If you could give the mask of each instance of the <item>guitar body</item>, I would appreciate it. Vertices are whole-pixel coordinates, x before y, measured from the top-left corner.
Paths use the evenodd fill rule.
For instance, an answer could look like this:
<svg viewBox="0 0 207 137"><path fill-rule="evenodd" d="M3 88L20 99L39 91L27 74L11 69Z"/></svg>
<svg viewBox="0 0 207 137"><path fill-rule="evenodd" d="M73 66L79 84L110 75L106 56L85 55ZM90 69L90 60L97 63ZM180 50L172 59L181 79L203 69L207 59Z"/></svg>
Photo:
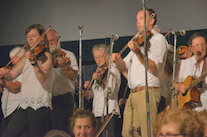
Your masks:
<svg viewBox="0 0 207 137"><path fill-rule="evenodd" d="M199 96L199 92L201 91L197 90L197 89L196 85L195 87L191 87L191 84L193 81L194 80L192 76L188 76L182 84L188 86L189 88L188 92L187 90L185 94L183 94L179 92L178 97L177 95L178 103L178 108L183 108L185 105L185 103L187 107L191 102L196 102L196 103L200 102Z"/></svg>

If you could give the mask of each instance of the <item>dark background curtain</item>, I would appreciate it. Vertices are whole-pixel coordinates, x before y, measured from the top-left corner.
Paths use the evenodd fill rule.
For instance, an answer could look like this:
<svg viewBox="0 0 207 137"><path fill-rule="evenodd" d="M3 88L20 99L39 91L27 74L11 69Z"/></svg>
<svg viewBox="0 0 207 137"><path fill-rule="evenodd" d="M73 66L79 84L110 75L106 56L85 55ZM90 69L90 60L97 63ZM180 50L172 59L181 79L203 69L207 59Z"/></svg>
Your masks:
<svg viewBox="0 0 207 137"><path fill-rule="evenodd" d="M92 52L92 48L95 44L102 43L109 45L110 43L110 38L105 38L103 39L83 40L82 41L82 82L84 85L84 82L88 80L90 81L92 76L92 74L95 70L97 66L94 61L93 58ZM22 46L23 44L21 45L14 45L0 46L0 58L1 56L0 65L1 67L5 66L9 61L10 60L8 55L11 49L17 46ZM75 55L77 59L78 63L79 61L79 41L68 41L64 42L61 42L61 47L68 50L72 51ZM178 36L177 39L177 47L181 45L185 45L188 46L188 44L187 43L191 35L197 32L203 33L206 37L207 35L207 29L203 29L201 30L197 30L187 31L185 36ZM119 52L127 43L132 37L133 36L129 36L125 37L120 37L118 41L115 42L113 51L115 52ZM123 76L122 77L122 83L120 88L119 97L120 99L123 95L123 94L127 82ZM174 36L171 34L166 37L166 38L171 45L174 45ZM85 98L85 108L87 109L91 109L91 101L93 100L86 100ZM125 52L122 54L122 58L126 56L129 51L128 47ZM78 96L76 93L75 100L78 107ZM78 92L78 88L77 87L76 92Z"/></svg>

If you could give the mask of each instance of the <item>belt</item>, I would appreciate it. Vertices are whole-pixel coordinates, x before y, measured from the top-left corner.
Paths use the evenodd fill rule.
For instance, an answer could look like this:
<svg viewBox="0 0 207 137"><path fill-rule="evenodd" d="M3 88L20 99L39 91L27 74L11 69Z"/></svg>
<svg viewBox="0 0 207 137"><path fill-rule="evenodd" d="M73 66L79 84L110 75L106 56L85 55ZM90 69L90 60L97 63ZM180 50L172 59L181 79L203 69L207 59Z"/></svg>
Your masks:
<svg viewBox="0 0 207 137"><path fill-rule="evenodd" d="M140 86L142 87L137 87L131 90L131 92L137 92L143 90L145 90L145 86ZM148 89L159 89L159 87L148 87Z"/></svg>

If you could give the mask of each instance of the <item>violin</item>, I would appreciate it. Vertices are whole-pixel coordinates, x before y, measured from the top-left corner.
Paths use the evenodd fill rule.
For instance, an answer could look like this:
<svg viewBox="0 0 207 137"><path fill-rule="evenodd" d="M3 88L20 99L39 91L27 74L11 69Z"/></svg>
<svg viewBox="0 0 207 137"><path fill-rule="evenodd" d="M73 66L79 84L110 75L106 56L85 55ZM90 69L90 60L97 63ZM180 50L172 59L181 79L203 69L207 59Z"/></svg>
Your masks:
<svg viewBox="0 0 207 137"><path fill-rule="evenodd" d="M140 45L142 45L142 44L144 41L143 30L144 32L144 26L143 28L139 30L140 31L136 33L131 40L135 41L136 42ZM127 48L128 47L128 43L127 43L118 54L117 57L121 55ZM149 40L151 38L152 34L150 30L148 30L147 32L146 30L146 35L148 38ZM149 18L147 22L148 23L155 15L155 13L152 13Z"/></svg>
<svg viewBox="0 0 207 137"><path fill-rule="evenodd" d="M103 90L105 89L105 82L104 84L103 80L107 74L108 70L108 64L104 64L102 67L101 66L97 72L97 73L101 73L100 74L96 80L99 85L100 85Z"/></svg>
<svg viewBox="0 0 207 137"><path fill-rule="evenodd" d="M72 64L71 63L70 59L67 57L66 58L66 53L60 49L58 49L57 51L56 49L56 53L55 51L53 55L56 60L57 57L61 57L63 60L63 64L68 65ZM57 61L54 62L54 67L56 68L58 65Z"/></svg>
<svg viewBox="0 0 207 137"><path fill-rule="evenodd" d="M46 53L47 49L48 46L42 43L41 43L35 48L30 50L31 52L30 61L35 61L43 54L44 54L45 51Z"/></svg>
<svg viewBox="0 0 207 137"><path fill-rule="evenodd" d="M35 46L37 42L38 42L44 37L46 33L50 30L51 26L47 26L49 27L42 33L40 37L29 49L30 51L32 50L37 46ZM27 44L25 43L24 45L14 56L6 65L5 67L7 67L11 64L12 60L16 57L21 50L26 47ZM11 71L17 63L16 64L11 67L11 69L9 66L9 71ZM17 61L18 63L25 55L25 54Z"/></svg>

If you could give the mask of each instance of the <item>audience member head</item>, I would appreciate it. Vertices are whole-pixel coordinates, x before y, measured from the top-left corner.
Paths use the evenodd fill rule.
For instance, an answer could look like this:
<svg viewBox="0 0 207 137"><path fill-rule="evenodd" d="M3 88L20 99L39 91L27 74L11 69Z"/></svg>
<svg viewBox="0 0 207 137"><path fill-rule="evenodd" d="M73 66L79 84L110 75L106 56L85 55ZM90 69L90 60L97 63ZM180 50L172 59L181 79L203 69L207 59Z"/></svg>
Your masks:
<svg viewBox="0 0 207 137"><path fill-rule="evenodd" d="M45 36L41 38L37 43L37 41L40 37L43 32L45 31L44 27L40 24L35 24L28 26L26 29L25 34L27 37L27 44L25 48L26 48L27 51L30 47L35 46L42 42L46 45L48 45L48 42L46 37Z"/></svg>
<svg viewBox="0 0 207 137"><path fill-rule="evenodd" d="M207 110L203 110L199 112L198 113L198 118L205 123L205 137L207 137Z"/></svg>
<svg viewBox="0 0 207 137"><path fill-rule="evenodd" d="M85 137L93 137L93 136L95 132L97 123L96 118L95 118L93 113L89 110L85 110L81 108L77 108L79 109L74 110L72 117L70 119L71 125L71 129L73 132L75 136L76 137L82 136Z"/></svg>
<svg viewBox="0 0 207 137"><path fill-rule="evenodd" d="M12 60L12 64L15 65L25 53L25 49L24 48L20 49L22 48L18 46L14 48L10 51L9 56Z"/></svg>
<svg viewBox="0 0 207 137"><path fill-rule="evenodd" d="M105 56L106 49L107 51L107 46L106 45L101 43L102 44L97 44L93 47L92 51L94 58L94 59L96 63L96 64L101 66L105 64L107 61L109 57L109 53L107 52Z"/></svg>
<svg viewBox="0 0 207 137"><path fill-rule="evenodd" d="M48 132L44 137L72 137L64 131L58 130L52 130Z"/></svg>
<svg viewBox="0 0 207 137"><path fill-rule="evenodd" d="M188 42L189 46L189 47L195 56L196 61L199 62L205 58L206 54L206 49L207 51L206 44L207 46L206 42L206 38L204 34L200 33L194 33L190 38Z"/></svg>
<svg viewBox="0 0 207 137"><path fill-rule="evenodd" d="M183 59L190 58L192 56L192 52L190 50L187 46L182 45L177 48L180 58Z"/></svg>
<svg viewBox="0 0 207 137"><path fill-rule="evenodd" d="M54 30L50 29L47 33L46 35L49 42L49 47L50 53L53 53L55 50L58 43L59 38L58 33Z"/></svg>
<svg viewBox="0 0 207 137"><path fill-rule="evenodd" d="M182 137L203 137L204 135L205 130L204 127L204 123L200 121L200 120L197 116L196 112L192 111L189 109L183 109L173 108L175 109L170 109L166 115L166 119L164 121L163 125L161 129L160 136L161 137L165 135L173 136L177 135L176 137L179 135ZM155 129L155 133L157 134L162 118L165 113L163 110L158 116L154 124Z"/></svg>

